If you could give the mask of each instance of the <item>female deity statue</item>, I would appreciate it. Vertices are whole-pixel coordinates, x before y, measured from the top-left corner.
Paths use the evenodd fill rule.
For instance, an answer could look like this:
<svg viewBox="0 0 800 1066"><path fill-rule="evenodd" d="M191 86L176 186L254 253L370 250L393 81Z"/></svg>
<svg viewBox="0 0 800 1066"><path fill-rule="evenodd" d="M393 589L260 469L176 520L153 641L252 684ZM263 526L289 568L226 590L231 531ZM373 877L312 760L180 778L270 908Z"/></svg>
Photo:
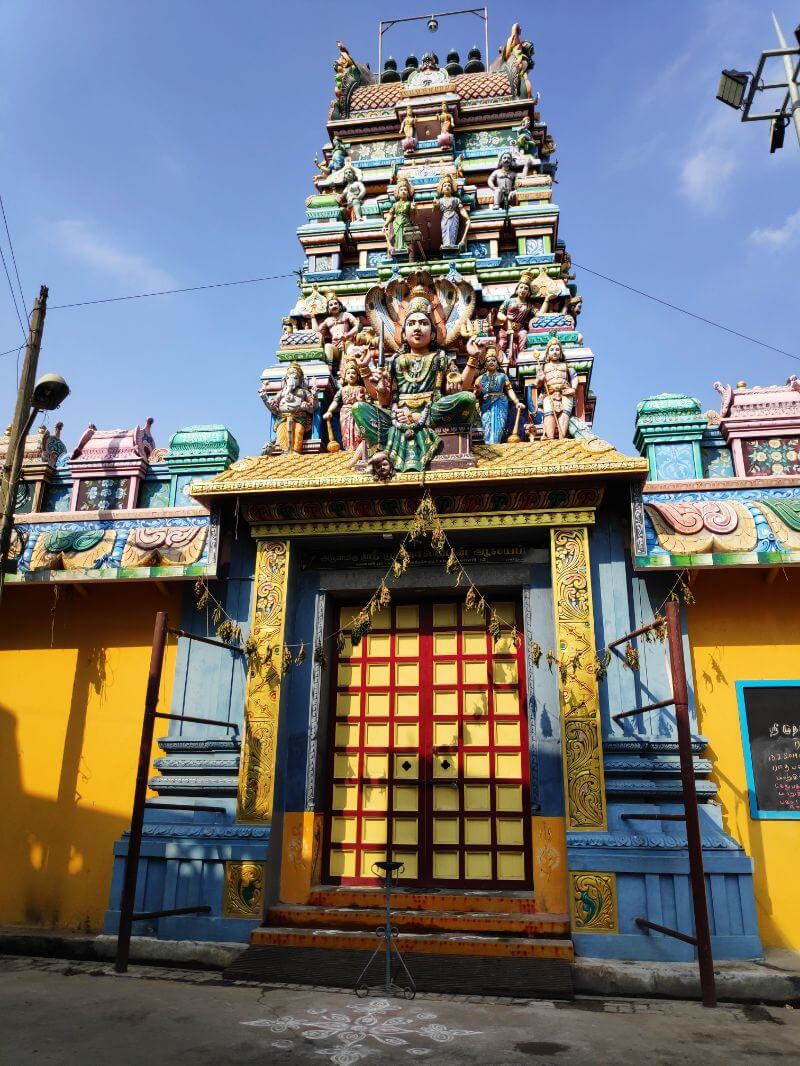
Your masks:
<svg viewBox="0 0 800 1066"><path fill-rule="evenodd" d="M437 190L438 197L436 202L441 214L441 249L455 249L464 244L470 225L468 212L455 193L454 181L450 174L444 174L439 182ZM458 236L461 218L465 221L464 231L460 240Z"/></svg>
<svg viewBox="0 0 800 1066"><path fill-rule="evenodd" d="M509 401L515 404L518 411L525 411L525 405L521 403L515 393L509 378L500 368L496 350L490 346L486 351L484 363L485 371L476 378L476 389L480 401L484 440L488 444L501 444L504 436L508 417Z"/></svg>
<svg viewBox="0 0 800 1066"><path fill-rule="evenodd" d="M343 448L347 451L356 451L364 439L353 419L353 407L356 403L366 401L367 397L366 389L359 382L359 369L355 362L348 362L345 366L343 376L343 382L335 394L331 403L322 418L329 423L329 435L332 441L330 426L334 413L339 410L340 427Z"/></svg>
<svg viewBox="0 0 800 1066"><path fill-rule="evenodd" d="M498 340L500 349L506 354L509 366L515 366L518 354L525 350L527 339L527 327L534 313L534 304L532 300L532 274L528 271L523 271L516 288L514 297L504 301L497 313L497 320L500 325Z"/></svg>
<svg viewBox="0 0 800 1066"><path fill-rule="evenodd" d="M408 104L405 116L401 123L401 132L404 138L402 144L403 150L407 153L415 151L417 147L417 141L415 127L415 121L412 109Z"/></svg>
<svg viewBox="0 0 800 1066"><path fill-rule="evenodd" d="M453 122L449 112L444 101L439 115L440 125L440 132L437 139L439 146L443 149L451 148L454 141L452 131Z"/></svg>
<svg viewBox="0 0 800 1066"><path fill-rule="evenodd" d="M544 416L544 436L548 439L566 439L569 435L570 424L577 384L577 375L568 365L561 345L557 337L552 337L547 344L540 362L535 382L537 389L543 392L542 409Z"/></svg>
<svg viewBox="0 0 800 1066"><path fill-rule="evenodd" d="M258 391L265 405L275 418L275 440L283 451L301 453L304 439L311 426L313 411L316 398L316 389L306 386L305 375L299 363L291 363L286 369L278 393L273 398L268 395L266 385Z"/></svg>
<svg viewBox="0 0 800 1066"><path fill-rule="evenodd" d="M353 167L347 166L343 171L343 176L344 187L341 194L342 202L348 207L351 220L361 220L363 203L366 196L366 186L361 180Z"/></svg>
<svg viewBox="0 0 800 1066"><path fill-rule="evenodd" d="M408 251L408 230L412 227L413 213L413 190L407 178L400 178L397 183L394 202L387 213L384 224L384 233L386 238L388 255L392 256L397 251Z"/></svg>
<svg viewBox="0 0 800 1066"><path fill-rule="evenodd" d="M433 307L423 286L415 286L405 307L402 319L401 346L390 365L388 381L373 379L370 355L365 355L358 360L359 373L369 396L383 406L367 402L355 403L352 417L366 440L385 453L396 471L423 470L441 447L441 440L432 427L445 424L474 425L477 421L475 398L470 389L479 365L476 351L470 355L461 376L462 391L444 395L448 358L438 346Z"/></svg>

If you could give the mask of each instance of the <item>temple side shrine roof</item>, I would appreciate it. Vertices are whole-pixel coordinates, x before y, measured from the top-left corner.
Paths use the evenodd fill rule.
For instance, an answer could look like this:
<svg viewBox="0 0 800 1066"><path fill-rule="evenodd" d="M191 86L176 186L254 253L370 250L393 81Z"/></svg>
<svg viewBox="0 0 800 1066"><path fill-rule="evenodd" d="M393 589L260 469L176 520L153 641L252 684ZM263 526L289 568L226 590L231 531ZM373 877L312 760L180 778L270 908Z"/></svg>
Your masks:
<svg viewBox="0 0 800 1066"><path fill-rule="evenodd" d="M429 468L424 475L425 485L453 485L474 482L488 483L513 480L547 480L593 476L621 476L643 481L649 468L646 458L624 456L608 442L595 438L589 441L570 439L549 441L544 445L527 442L474 446L475 466L466 468ZM326 491L332 488L364 488L376 492L376 481L370 473L353 470L351 455L344 451L335 453L299 454L286 453L244 458L210 480L192 483L187 492L194 497L263 493L275 491ZM418 471L393 474L387 486L417 486L422 478Z"/></svg>

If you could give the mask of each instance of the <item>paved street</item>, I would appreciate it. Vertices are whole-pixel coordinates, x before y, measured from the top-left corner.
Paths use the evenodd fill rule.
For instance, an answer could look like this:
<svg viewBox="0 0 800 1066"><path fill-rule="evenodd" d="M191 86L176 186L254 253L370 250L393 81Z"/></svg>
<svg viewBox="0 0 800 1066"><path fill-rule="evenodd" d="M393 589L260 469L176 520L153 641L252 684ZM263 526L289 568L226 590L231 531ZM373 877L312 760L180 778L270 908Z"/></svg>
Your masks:
<svg viewBox="0 0 800 1066"><path fill-rule="evenodd" d="M785 1008L725 1006L713 1012L692 1003L662 1001L588 1000L565 1003L424 995L411 1002L295 987L224 986L217 974L135 966L128 977L115 976L107 965L0 956L0 1061L6 1066L96 1063L106 1066L143 1066L158 1062L178 1066L234 1066L328 1063L338 1066L398 1064L424 1060L437 1066L500 1066L524 1063L612 1064L617 1063L734 1063L800 1059L800 1012Z"/></svg>

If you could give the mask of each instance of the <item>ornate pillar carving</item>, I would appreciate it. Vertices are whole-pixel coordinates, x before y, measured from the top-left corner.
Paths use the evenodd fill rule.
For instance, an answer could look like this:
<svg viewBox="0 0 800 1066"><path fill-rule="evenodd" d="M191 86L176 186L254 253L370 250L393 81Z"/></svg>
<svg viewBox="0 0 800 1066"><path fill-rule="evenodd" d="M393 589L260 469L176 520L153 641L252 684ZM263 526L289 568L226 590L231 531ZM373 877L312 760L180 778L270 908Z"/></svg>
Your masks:
<svg viewBox="0 0 800 1066"><path fill-rule="evenodd" d="M262 824L271 822L272 812L281 680L279 670L250 673L245 704L245 722L238 791L237 821ZM280 647L284 639L290 545L288 540L263 539L258 541L251 623L251 635L257 643L259 655L264 658L267 647ZM274 655L271 662L279 669L281 661Z"/></svg>
<svg viewBox="0 0 800 1066"><path fill-rule="evenodd" d="M569 831L606 829L606 810L598 684L592 666L595 656L595 643L587 527L564 527L551 530L551 555L557 653L562 670L566 667L567 675L565 681L560 675L559 688L562 728L562 754L565 788L566 826Z"/></svg>

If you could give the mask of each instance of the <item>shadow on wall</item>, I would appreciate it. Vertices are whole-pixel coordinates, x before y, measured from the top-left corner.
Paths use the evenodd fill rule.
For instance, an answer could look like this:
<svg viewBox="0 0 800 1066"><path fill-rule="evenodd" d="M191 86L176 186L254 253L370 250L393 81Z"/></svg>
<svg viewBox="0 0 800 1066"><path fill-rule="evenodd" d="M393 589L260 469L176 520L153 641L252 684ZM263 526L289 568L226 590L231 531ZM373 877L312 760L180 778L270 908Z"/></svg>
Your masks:
<svg viewBox="0 0 800 1066"><path fill-rule="evenodd" d="M24 793L22 784L16 717L0 704L0 809L5 813L0 822L0 853L3 857L4 874L0 881L0 913L5 921L45 927L70 927L88 930L100 927L110 877L114 842L127 826L124 818L80 806L79 777L83 715L72 713L80 702L74 699L67 733L58 797L54 800ZM71 904L69 914L62 913L66 896L71 899L86 900L85 913ZM78 669L73 690L86 678L86 671ZM102 882L103 889L98 896L98 881Z"/></svg>

